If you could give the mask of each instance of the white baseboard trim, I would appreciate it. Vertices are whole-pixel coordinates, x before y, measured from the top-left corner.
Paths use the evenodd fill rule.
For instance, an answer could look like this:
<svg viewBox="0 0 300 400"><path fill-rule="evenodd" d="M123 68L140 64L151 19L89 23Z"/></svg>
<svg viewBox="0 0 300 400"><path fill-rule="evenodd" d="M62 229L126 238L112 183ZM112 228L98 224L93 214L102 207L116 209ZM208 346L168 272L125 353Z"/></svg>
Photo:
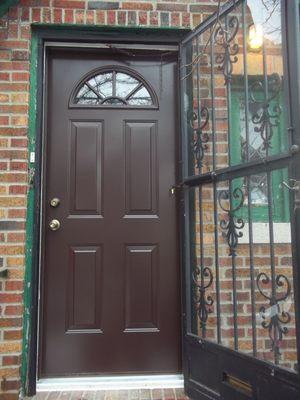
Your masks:
<svg viewBox="0 0 300 400"><path fill-rule="evenodd" d="M41 379L37 381L37 392L54 391L84 391L107 390L119 390L142 389L171 388L183 388L183 375L179 374L175 374L173 375L130 375L120 376L98 377L83 377L61 378L53 378Z"/></svg>

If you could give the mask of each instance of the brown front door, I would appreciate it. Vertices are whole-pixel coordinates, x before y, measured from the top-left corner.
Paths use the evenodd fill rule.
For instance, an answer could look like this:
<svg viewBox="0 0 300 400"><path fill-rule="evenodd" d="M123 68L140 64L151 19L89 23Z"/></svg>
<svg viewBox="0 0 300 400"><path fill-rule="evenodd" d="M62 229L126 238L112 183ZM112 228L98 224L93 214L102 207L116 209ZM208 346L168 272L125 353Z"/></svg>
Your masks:
<svg viewBox="0 0 300 400"><path fill-rule="evenodd" d="M176 203L175 197L170 195L169 188L176 180L176 60L147 52L136 53L132 57L126 53L105 54L98 51L51 50L48 55L47 74L47 105L45 179L45 245L42 280L40 375L44 377L77 374L163 373L180 371L180 297ZM52 220L58 220L61 227L52 231L49 225ZM59 205L49 203L55 198L59 199ZM58 228L53 222L52 229Z"/></svg>

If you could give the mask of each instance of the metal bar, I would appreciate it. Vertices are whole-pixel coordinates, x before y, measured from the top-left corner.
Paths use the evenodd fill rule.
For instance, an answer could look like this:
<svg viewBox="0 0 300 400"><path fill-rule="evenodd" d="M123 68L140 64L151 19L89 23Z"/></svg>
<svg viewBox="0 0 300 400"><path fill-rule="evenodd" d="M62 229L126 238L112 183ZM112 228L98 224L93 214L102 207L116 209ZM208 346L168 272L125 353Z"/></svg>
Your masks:
<svg viewBox="0 0 300 400"><path fill-rule="evenodd" d="M183 39L182 44L185 44L191 40L196 36L199 35L204 32L212 26L217 20L217 12L215 12L189 34ZM239 4L240 2L244 0L230 0L223 5L222 5L220 10L219 17L221 17L227 14Z"/></svg>
<svg viewBox="0 0 300 400"><path fill-rule="evenodd" d="M198 189L199 201L199 215L200 233L199 231L200 237L200 268L201 272L200 276L201 280L201 287L204 287L204 277L203 273L204 263L204 256L203 235L203 215L202 194L202 185L200 185ZM205 338L206 336L206 324L202 321L201 320L202 337Z"/></svg>
<svg viewBox="0 0 300 400"><path fill-rule="evenodd" d="M210 48L211 68L211 78L210 76L211 84L211 98L212 102L211 113L212 135L212 142L213 170L217 169L216 168L216 125L215 106L214 108L215 100L215 90L214 69L214 47L213 40L211 40Z"/></svg>
<svg viewBox="0 0 300 400"><path fill-rule="evenodd" d="M285 153L279 154L272 156L267 159L256 160L246 163L235 166L223 168L218 170L202 174L201 176L191 176L187 178L184 178L182 184L190 187L197 186L201 184L216 181L222 181L230 178L234 179L235 178L256 174L268 171L286 166L290 163L291 159L290 153Z"/></svg>
<svg viewBox="0 0 300 400"><path fill-rule="evenodd" d="M271 273L271 293L272 303L270 304L276 303L276 272L275 267L274 244L273 219L273 213L272 206L273 208L272 195L272 183L271 174L268 170L267 175L267 184L268 206L269 232L270 261ZM264 90L264 104L267 108L268 97L269 99L268 88L268 78L266 44L264 38L262 47L263 63ZM276 365L279 363L279 356L278 352L276 348L273 349L274 355L274 361ZM265 137L268 138L269 136L269 127L266 123L265 130ZM266 146L266 158L269 154L269 146Z"/></svg>
<svg viewBox="0 0 300 400"><path fill-rule="evenodd" d="M245 119L246 125L245 123L246 139L246 160L249 161L249 142L250 144L249 135L249 103L248 105L249 97L248 72L247 57L247 42L246 37L247 39L246 20L246 13L247 3L245 0L242 5L243 37L243 52L244 74L244 90L245 112Z"/></svg>
<svg viewBox="0 0 300 400"><path fill-rule="evenodd" d="M274 246L274 242L273 219L273 211L272 207L273 203L272 188L272 182L271 173L267 171L267 175L268 207L269 230L270 248L270 253L271 275L271 284L272 300L275 302L271 304L276 304L276 276L275 263ZM279 355L275 348L274 353L274 359L276 366L279 362Z"/></svg>
<svg viewBox="0 0 300 400"><path fill-rule="evenodd" d="M227 97L227 121L228 119L227 128L227 132L228 138L227 136L228 150L228 166L230 167L232 163L231 162L231 133L231 81L231 77L228 79L226 79L227 87L226 91ZM228 47L226 47L224 56L227 61L230 56ZM228 23L227 14L225 17L225 28L226 32L228 32ZM226 62L226 66L225 67L228 75L228 62ZM227 38L227 33L226 35Z"/></svg>
<svg viewBox="0 0 300 400"><path fill-rule="evenodd" d="M184 230L184 264L185 268L184 272L185 278L185 301L184 301L186 308L184 318L185 316L185 321L184 334L191 331L192 322L191 291L191 273L190 234L190 230L189 190L184 190L184 223L185 221ZM184 176L188 171L188 135L186 115L183 111L181 121L182 143L182 157L183 163L182 167ZM180 79L181 101L181 110L185 111L185 103L186 81L185 79ZM187 49L180 45L180 65L187 63ZM180 72L184 75L184 71L180 68Z"/></svg>
<svg viewBox="0 0 300 400"><path fill-rule="evenodd" d="M218 223L219 225L217 206L217 190L216 183L213 183L213 194L214 216L214 227L215 249L215 262L216 284L216 289L217 311L217 339L218 343L221 343L221 317L220 296L220 287L219 264L219 253L218 248L219 250L218 235Z"/></svg>
<svg viewBox="0 0 300 400"><path fill-rule="evenodd" d="M238 351L238 327L237 316L238 312L237 305L237 299L236 276L236 261L235 259L236 255L233 251L231 256L232 260L232 286L233 294L232 292L233 300L233 318L234 340L234 349ZM228 162L229 168L231 165L231 77L226 80L227 90L226 88L227 96L227 119L228 135L227 139L228 147ZM229 194L230 210L234 209L233 208L232 190L232 181L230 178L229 183ZM226 61L230 56L229 49L226 45L224 57ZM228 13L225 16L225 29L228 33ZM228 63L227 61L225 66L228 77ZM226 42L227 40L227 32L226 34Z"/></svg>
<svg viewBox="0 0 300 400"><path fill-rule="evenodd" d="M181 100L181 104L182 116L181 121L182 143L182 149L183 155L182 159L183 163L183 176L189 176L189 134L187 124L187 118L188 118L186 110L188 106L186 98L187 86L187 79L182 79L185 75L185 70L182 68L180 68L180 78ZM187 44L186 46L180 46L180 64L181 66L190 61L191 57L191 50L187 48ZM189 51L189 58L186 53Z"/></svg>
<svg viewBox="0 0 300 400"><path fill-rule="evenodd" d="M256 311L255 288L255 279L253 257L253 237L252 214L252 206L251 191L250 176L244 178L247 180L246 188L247 186L248 206L248 219L249 241L249 257L250 277L251 299L251 312L252 334L253 356L255 357L257 354L257 343L256 320ZM247 1L244 1L242 5L242 12L243 34L243 51L244 73L244 90L245 112L245 120L246 142L246 160L249 161L249 146L250 142L249 125L249 88L248 79L247 38L246 19L247 5Z"/></svg>
<svg viewBox="0 0 300 400"><path fill-rule="evenodd" d="M299 33L300 29L299 0L281 0L281 6L284 11L282 17L284 39L283 44L286 73L288 80L288 88L290 99L290 114L291 121L290 126L293 127L291 138L293 144L300 145L300 115L299 111L300 107L300 86L294 82L299 82L300 78L300 37ZM298 210L295 212L291 212L292 242L293 265L294 287L295 316L296 322L296 331L300 332L300 246L296 244L300 243L300 211ZM300 175L300 158L298 154L292 162L291 171L292 176L299 181ZM298 354L297 356L298 364L298 372L300 368L300 333L296 338ZM291 203L291 211L294 205Z"/></svg>
<svg viewBox="0 0 300 400"><path fill-rule="evenodd" d="M202 184L198 188L198 192L199 200L198 198L199 210L198 208L199 215L200 233L199 231L200 237L200 268L201 272L200 275L201 283L201 287L205 286L204 285L204 278L203 274L204 262L204 257L203 234L203 217L202 196ZM201 123L201 112L200 89L200 70L199 62L196 66L197 88L197 102L198 124L197 135L201 135L200 129ZM206 324L202 321L201 327L202 333L202 337L205 338L206 334ZM198 55L200 50L199 47L199 35L196 39L196 45L197 53ZM202 162L198 172L201 174L202 170ZM192 78L193 80L193 75Z"/></svg>
<svg viewBox="0 0 300 400"><path fill-rule="evenodd" d="M237 297L236 276L236 260L235 258L236 256L235 252L232 252L232 286L233 294L232 292L233 298L233 317L234 339L234 350L238 350L238 325L237 318L238 314L237 301ZM229 183L229 190L230 206L230 210L234 209L233 208L232 189L232 180L230 180Z"/></svg>
<svg viewBox="0 0 300 400"><path fill-rule="evenodd" d="M213 183L213 194L214 216L214 234L215 242L214 240L215 252L215 263L216 285L216 292L217 324L217 339L218 343L221 343L221 330L220 295L220 288L219 265L219 257L218 228L218 224L217 199L217 190L216 185L217 184ZM210 49L211 67L211 95L212 105L211 110L212 142L213 170L217 169L216 168L216 131L215 108L214 106L215 102L215 92L214 69L214 48L213 41L211 41Z"/></svg>
<svg viewBox="0 0 300 400"><path fill-rule="evenodd" d="M263 62L263 66L264 86L264 103L265 107L268 101L268 83L267 66L266 53L265 42L265 38L264 38L262 48ZM266 131L265 133L265 137L268 138L269 136L269 131L268 133L269 126L267 123L265 126ZM266 146L266 157L268 157L269 153L269 146Z"/></svg>
<svg viewBox="0 0 300 400"><path fill-rule="evenodd" d="M197 87L197 105L198 123L197 136L202 134L201 130L200 132L201 120L201 109L200 90L200 70L199 72L200 67L200 63L197 63L196 67ZM199 36L197 36L196 40L196 44L197 54L200 54L199 40ZM199 173L201 176L202 171L202 161L199 169ZM193 76L190 77L193 79ZM200 140L202 140L201 138L200 136ZM199 139L198 136L197 139Z"/></svg>
<svg viewBox="0 0 300 400"><path fill-rule="evenodd" d="M256 311L255 288L255 275L253 257L253 238L252 215L252 208L251 191L250 176L246 177L247 183L248 207L248 218L249 240L249 248L250 270L251 304L251 310L252 332L253 356L257 356L257 343L256 320Z"/></svg>

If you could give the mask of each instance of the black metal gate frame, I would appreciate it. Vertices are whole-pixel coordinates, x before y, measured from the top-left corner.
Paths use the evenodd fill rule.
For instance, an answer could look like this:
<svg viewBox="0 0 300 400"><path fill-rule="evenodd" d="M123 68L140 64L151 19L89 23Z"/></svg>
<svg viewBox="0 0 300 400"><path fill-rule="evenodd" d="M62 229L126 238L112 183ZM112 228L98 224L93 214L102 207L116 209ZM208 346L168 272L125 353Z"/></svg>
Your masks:
<svg viewBox="0 0 300 400"><path fill-rule="evenodd" d="M271 170L287 167L291 177L298 181L300 180L300 86L300 38L299 15L299 0L281 0L282 16L283 51L284 69L287 80L287 91L285 101L289 106L290 112L287 123L290 142L289 149L281 154L268 156L264 159L257 161L249 161L243 164L225 168L215 169L215 141L214 136L212 145L213 151L214 167L211 172L194 175L189 175L189 168L190 136L186 121L187 116L182 116L181 124L182 138L182 179L181 183L183 190L182 198L184 219L183 248L183 279L184 339L184 374L187 383L190 374L188 360L191 355L187 353L185 344L190 343L204 348L211 352L230 356L234 355L240 360L254 366L264 374L274 376L274 374L281 380L294 384L300 388L299 375L283 369L276 365L256 359L250 356L233 351L220 345L220 301L218 297L218 287L216 283L217 310L218 330L217 328L218 345L197 336L190 332L193 311L191 306L192 290L191 281L193 274L189 251L190 245L190 229L189 188L200 188L205 184L212 184L214 188L214 209L216 214L216 205L217 199L216 186L217 182L249 176L253 174L266 173L269 181ZM191 63L191 52L187 55L187 47L198 37L213 27L217 20L225 17L237 6L242 5L244 22L245 20L246 0L231 0L221 7L219 15L215 14L208 18L182 41L180 48L181 78L181 113L186 112L183 95L186 91L186 67ZM300 238L300 211L298 207L292 216L291 222L292 228L292 250L294 271L294 288L298 360L298 366L300 366ZM198 117L200 121L205 113L199 104L200 100L198 92ZM237 325L234 321L234 333L235 350L238 350L237 343ZM200 155L207 138L203 137L198 145L203 147L197 150ZM212 127L215 127L215 116L212 110ZM270 227L271 249L273 237L272 229ZM215 246L215 253L218 254L218 244L216 239ZM243 46L243 55L245 61L246 46ZM216 265L216 280L218 280L218 265ZM225 49L225 56L230 58L230 54ZM291 210L294 210L294 202L291 202ZM272 221L272 210L268 215ZM276 273L272 270L273 280ZM245 96L249 96L246 87ZM196 161L201 163L201 158ZM217 231L214 235L217 239ZM254 342L254 354L256 350Z"/></svg>

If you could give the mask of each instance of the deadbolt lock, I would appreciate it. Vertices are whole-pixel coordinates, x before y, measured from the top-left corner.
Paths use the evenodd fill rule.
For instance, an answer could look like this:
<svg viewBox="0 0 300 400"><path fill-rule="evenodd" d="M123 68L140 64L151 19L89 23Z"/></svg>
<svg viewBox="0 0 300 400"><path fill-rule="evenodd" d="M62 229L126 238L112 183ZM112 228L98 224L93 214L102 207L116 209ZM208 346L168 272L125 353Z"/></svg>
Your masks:
<svg viewBox="0 0 300 400"><path fill-rule="evenodd" d="M55 208L59 206L58 205L60 204L60 199L58 198L52 198L50 201L50 203L51 207Z"/></svg>
<svg viewBox="0 0 300 400"><path fill-rule="evenodd" d="M60 227L61 226L59 221L56 219L54 219L50 221L49 226L52 231L57 231Z"/></svg>

